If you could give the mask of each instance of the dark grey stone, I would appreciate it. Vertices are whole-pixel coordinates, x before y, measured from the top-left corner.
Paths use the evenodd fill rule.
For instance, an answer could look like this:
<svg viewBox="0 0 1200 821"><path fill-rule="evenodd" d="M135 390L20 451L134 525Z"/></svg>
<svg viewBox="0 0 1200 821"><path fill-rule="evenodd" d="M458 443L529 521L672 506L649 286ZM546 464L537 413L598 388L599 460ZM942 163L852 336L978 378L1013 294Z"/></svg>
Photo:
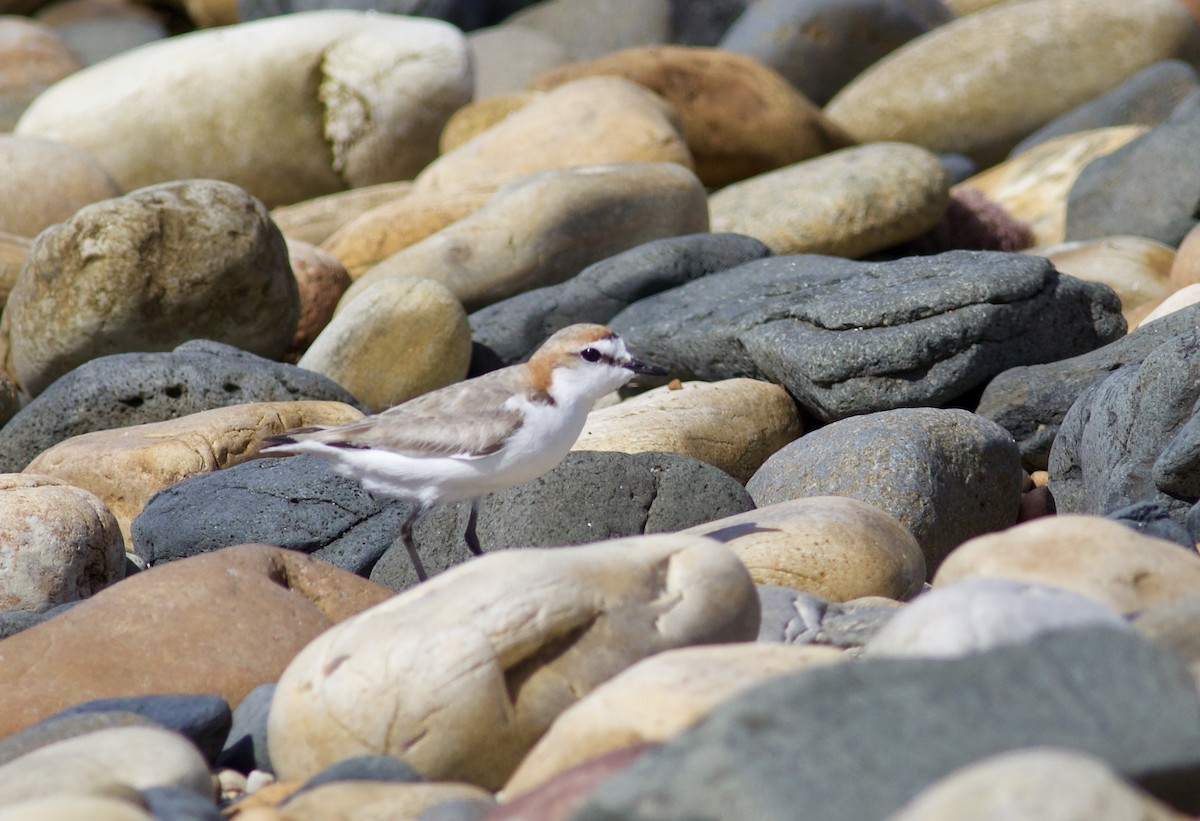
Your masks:
<svg viewBox="0 0 1200 821"><path fill-rule="evenodd" d="M56 716L66 716L85 713L133 713L143 716L161 726L179 733L191 740L211 764L215 761L225 742L231 727L232 713L227 702L221 696L206 694L155 694L99 699L83 703L59 712Z"/></svg>
<svg viewBox="0 0 1200 821"><path fill-rule="evenodd" d="M1122 125L1138 125L1155 126L1166 120L1179 102L1200 85L1200 77L1190 64L1181 60L1165 60L1153 64L1134 75L1117 87L1059 116L1025 138L1013 148L1010 156L1015 156L1039 144L1058 137L1098 128Z"/></svg>
<svg viewBox="0 0 1200 821"><path fill-rule="evenodd" d="M1068 196L1065 237L1069 241L1093 239L1116 235L1132 235L1149 238L1176 247L1200 218L1200 91L1193 91L1175 109L1165 122L1113 152L1088 163L1077 176Z"/></svg>
<svg viewBox="0 0 1200 821"><path fill-rule="evenodd" d="M29 611L2 611L0 615L0 640L10 637L43 621L47 618L46 614Z"/></svg>
<svg viewBox="0 0 1200 821"><path fill-rule="evenodd" d="M908 528L922 548L930 577L948 552L969 538L1016 524L1020 500L1022 474L1018 451L1009 433L993 422L963 410L917 408L888 411L839 421L802 436L771 456L746 485L758 507L798 498L829 495L855 498L886 512Z"/></svg>
<svg viewBox="0 0 1200 821"><path fill-rule="evenodd" d="M938 0L757 0L733 24L720 42L720 48L752 56L781 74L818 106L823 106L845 85L864 70L898 47L952 19L955 15Z"/></svg>
<svg viewBox="0 0 1200 821"><path fill-rule="evenodd" d="M748 377L780 383L807 409L824 421L893 408L951 403L1011 366L1052 361L1086 352L1125 334L1118 297L1105 285L1081 281L1058 272L1045 258L1004 252L956 251L930 257L908 258L887 262L863 262L817 255L778 256L754 261L639 301L613 318L610 324L640 356L662 366L678 378L709 380Z"/></svg>
<svg viewBox="0 0 1200 821"><path fill-rule="evenodd" d="M732 24L744 11L751 0L671 0L671 19L672 41L676 45L716 46Z"/></svg>
<svg viewBox="0 0 1200 821"><path fill-rule="evenodd" d="M192 340L168 352L115 354L91 360L57 379L0 429L0 472L19 472L38 454L63 439L93 431L167 420L210 409L251 402L307 400L335 400L359 406L354 397L327 377L290 365L269 360L228 345L207 340Z"/></svg>
<svg viewBox="0 0 1200 821"><path fill-rule="evenodd" d="M772 255L770 249L757 239L738 234L706 234L666 238L646 243L593 264L563 284L532 290L486 307L470 315L474 341L496 355L496 367L522 361L554 332L575 323L586 322L604 324L633 302L719 271L727 270L748 261Z"/></svg>
<svg viewBox="0 0 1200 821"><path fill-rule="evenodd" d="M216 760L217 767L231 768L247 774L255 769L274 774L269 755L268 740L268 718L276 684L268 683L256 687L248 693L232 714L232 723L224 746Z"/></svg>
<svg viewBox="0 0 1200 821"><path fill-rule="evenodd" d="M549 547L585 544L629 535L672 532L751 509L755 506L743 486L723 471L687 456L670 453L626 453L581 451L570 453L560 465L535 481L482 497L477 530L484 552L509 547ZM421 518L414 529L414 539L424 565L430 576L472 557L463 538L469 506L465 503L433 510ZM406 550L397 543L380 560L370 575L371 580L398 592L418 583Z"/></svg>
<svg viewBox="0 0 1200 821"><path fill-rule="evenodd" d="M1150 501L1136 503L1109 513L1108 517L1144 535L1175 542L1190 550L1195 550L1195 541L1185 526L1173 520L1165 507L1157 502Z"/></svg>
<svg viewBox="0 0 1200 821"><path fill-rule="evenodd" d="M57 742L103 730L125 727L159 727L158 722L137 713L110 711L107 712L56 714L40 721L14 734L0 740L0 766L33 751Z"/></svg>
<svg viewBox="0 0 1200 821"><path fill-rule="evenodd" d="M1138 328L1126 336L1085 354L1039 365L1019 366L997 375L983 391L976 412L1004 426L1017 441L1025 467L1030 471L1046 469L1052 443L1068 410L1085 388L1123 365L1140 360L1161 343L1182 332L1200 325L1200 305L1191 305Z"/></svg>
<svg viewBox="0 0 1200 821"><path fill-rule="evenodd" d="M1200 328L1192 328L1158 345L1139 362L1128 364L1087 388L1067 412L1051 451L1049 461L1049 485L1059 512L1107 514L1138 502L1159 502L1176 522L1185 525L1189 510L1200 496L1200 415L1195 411L1200 394Z"/></svg>
<svg viewBox="0 0 1200 821"><path fill-rule="evenodd" d="M153 496L131 526L132 549L151 565L199 554L242 543L263 542L311 554L351 572L366 575L397 536L409 509L406 504L387 500L377 501L355 481L338 476L327 463L310 456L252 460L223 470L195 476L171 486Z"/></svg>
<svg viewBox="0 0 1200 821"><path fill-rule="evenodd" d="M898 608L884 605L871 605L852 602L842 603L830 602L816 595L785 587L768 585L757 585L762 613L757 641L793 644L817 644L849 649L860 647L876 633L898 612Z"/></svg>
<svg viewBox="0 0 1200 821"><path fill-rule="evenodd" d="M759 686L722 705L699 724L637 760L588 796L572 821L748 819L759 821L859 821L889 817L922 789L959 767L1001 752L1035 746L1065 747L1096 755L1167 802L1196 801L1195 782L1200 776L1200 704L1184 662L1128 631L1080 629L1035 639L1026 643L953 660L873 659L809 669Z"/></svg>
<svg viewBox="0 0 1200 821"><path fill-rule="evenodd" d="M398 783L421 783L424 779L411 765L397 758L386 755L362 755L338 761L322 770L305 782L280 805L283 806L300 794L326 784L348 781L368 781Z"/></svg>
<svg viewBox="0 0 1200 821"><path fill-rule="evenodd" d="M179 787L158 786L143 790L141 794L146 804L146 808L156 821L225 821L225 818L214 802L205 798L190 790Z"/></svg>

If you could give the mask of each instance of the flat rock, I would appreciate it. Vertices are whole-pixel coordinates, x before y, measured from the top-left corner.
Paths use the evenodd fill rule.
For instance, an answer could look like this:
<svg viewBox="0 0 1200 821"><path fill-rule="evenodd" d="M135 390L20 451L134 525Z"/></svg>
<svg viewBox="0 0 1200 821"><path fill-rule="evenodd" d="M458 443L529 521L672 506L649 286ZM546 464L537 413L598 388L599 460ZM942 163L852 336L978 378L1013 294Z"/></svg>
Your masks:
<svg viewBox="0 0 1200 821"><path fill-rule="evenodd" d="M709 197L712 229L753 235L780 254L827 254L835 256L861 257L920 236L934 227L944 215L949 201L949 182L943 166L935 155L914 145L886 142L845 149L797 163L726 186Z"/></svg>
<svg viewBox="0 0 1200 821"><path fill-rule="evenodd" d="M213 180L190 180L154 186L87 206L38 236L8 298L3 317L8 327L6 369L34 396L69 370L101 355L138 351L168 350L197 336L224 342L269 358L280 358L293 338L299 314L299 297L285 242L260 203L238 187Z"/></svg>
<svg viewBox="0 0 1200 821"><path fill-rule="evenodd" d="M310 643L282 676L272 704L269 727L271 759L282 778L303 778L337 759L368 753L394 754L404 759L430 780L461 780L495 790L556 716L590 690L642 657L675 647L701 643L750 640L758 631L759 607L754 588L740 562L718 542L694 536L664 535L554 550L515 550L484 556L394 598ZM386 723L377 721L381 706L392 719Z"/></svg>
<svg viewBox="0 0 1200 821"><path fill-rule="evenodd" d="M514 364L525 359L547 338L558 330L579 322L605 324L619 312L638 300L716 272L729 269L749 261L772 255L770 249L757 239L740 234L704 232L652 240L593 263L560 284L529 290L479 309L469 316L474 342L485 347L504 364Z"/></svg>
<svg viewBox="0 0 1200 821"><path fill-rule="evenodd" d="M122 191L96 159L83 150L73 146L49 140L3 134L0 138L0 162L6 170L0 181L0 231L31 238L47 227L68 218L84 205L121 195Z"/></svg>
<svg viewBox="0 0 1200 821"><path fill-rule="evenodd" d="M915 409L889 411L842 420L814 431L780 450L764 464L746 486L759 507L812 496L846 496L865 502L894 517L912 533L924 553L927 571L931 576L948 552L969 538L1015 524L1020 499L1021 471L1017 449L1009 434L997 424L961 409Z"/></svg>
<svg viewBox="0 0 1200 821"><path fill-rule="evenodd" d="M655 362L680 379L717 380L744 376L783 384L801 405L825 421L903 406L945 404L1012 366L1055 360L1089 351L1124 334L1125 328L1116 297L1107 287L1062 276L1046 260L1020 254L958 251L934 256L873 263L810 255L767 258L715 274L637 302L609 322L646 360Z"/></svg>
<svg viewBox="0 0 1200 821"><path fill-rule="evenodd" d="M880 659L820 667L770 682L741 695L714 711L706 721L642 756L595 791L572 818L578 821L679 818L700 819L753 818L766 820L794 818L799 805L812 820L883 818L900 809L923 789L959 767L1001 752L1035 746L1064 746L1097 756L1126 777L1174 774L1189 779L1200 764L1200 709L1191 680L1177 659L1163 655L1144 640L1124 632L1089 628L1037 639L1017 646L952 660ZM805 767L795 767L795 757L817 748L826 754L805 757Z"/></svg>
<svg viewBox="0 0 1200 821"><path fill-rule="evenodd" d="M59 378L0 429L0 471L20 471L43 450L65 439L94 431L164 421L206 410L244 403L316 400L359 405L351 394L325 377L288 365L268 360L233 347L208 340L192 340L169 352L116 354L92 359Z"/></svg>

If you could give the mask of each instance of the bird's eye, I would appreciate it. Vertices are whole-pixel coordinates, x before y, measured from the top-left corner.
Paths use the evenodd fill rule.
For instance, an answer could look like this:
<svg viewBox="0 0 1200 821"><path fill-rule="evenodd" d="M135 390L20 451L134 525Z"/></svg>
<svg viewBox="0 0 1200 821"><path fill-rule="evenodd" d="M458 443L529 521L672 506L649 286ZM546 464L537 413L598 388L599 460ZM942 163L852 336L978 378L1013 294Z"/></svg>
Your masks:
<svg viewBox="0 0 1200 821"><path fill-rule="evenodd" d="M584 349L580 352L580 356L587 362L597 362L602 358L602 354L597 349L590 347Z"/></svg>

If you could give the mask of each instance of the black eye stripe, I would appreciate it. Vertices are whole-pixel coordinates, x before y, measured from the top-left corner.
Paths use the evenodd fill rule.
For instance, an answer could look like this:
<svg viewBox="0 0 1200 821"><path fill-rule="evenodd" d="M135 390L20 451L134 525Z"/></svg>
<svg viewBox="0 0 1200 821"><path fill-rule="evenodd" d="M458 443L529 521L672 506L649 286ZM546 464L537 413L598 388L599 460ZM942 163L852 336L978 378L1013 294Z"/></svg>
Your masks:
<svg viewBox="0 0 1200 821"><path fill-rule="evenodd" d="M617 364L615 359L612 355L604 353L593 347L589 347L583 349L580 353L581 358L590 363L601 363L614 366Z"/></svg>

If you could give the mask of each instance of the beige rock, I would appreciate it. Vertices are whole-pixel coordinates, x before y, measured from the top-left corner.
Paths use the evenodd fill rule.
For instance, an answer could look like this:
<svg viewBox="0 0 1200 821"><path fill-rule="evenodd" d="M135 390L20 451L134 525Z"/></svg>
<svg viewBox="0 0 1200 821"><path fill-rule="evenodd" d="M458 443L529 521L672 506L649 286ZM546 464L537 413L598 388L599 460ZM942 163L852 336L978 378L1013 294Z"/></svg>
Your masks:
<svg viewBox="0 0 1200 821"><path fill-rule="evenodd" d="M28 105L40 94L56 82L82 68L82 63L59 34L46 24L12 15L0 16L0 131L10 131Z"/></svg>
<svg viewBox="0 0 1200 821"><path fill-rule="evenodd" d="M595 689L562 713L521 763L503 789L505 802L542 784L563 771L608 752L638 743L666 741L697 723L718 706L742 692L778 676L846 659L844 652L828 646L746 643L673 649L642 660Z"/></svg>
<svg viewBox="0 0 1200 821"><path fill-rule="evenodd" d="M461 108L450 117L439 139L439 151L443 154L448 153L500 122L513 113L520 110L543 95L533 91L515 91L482 98Z"/></svg>
<svg viewBox="0 0 1200 821"><path fill-rule="evenodd" d="M523 90L537 74L568 62L567 50L554 38L535 29L511 23L473 31L467 35L475 71L475 100Z"/></svg>
<svg viewBox="0 0 1200 821"><path fill-rule="evenodd" d="M1178 289L1200 283L1200 224L1197 224L1186 234L1179 247L1170 272L1170 280L1174 287Z"/></svg>
<svg viewBox="0 0 1200 821"><path fill-rule="evenodd" d="M65 440L40 453L25 469L23 473L48 475L96 493L116 518L127 544L131 544L129 526L155 493L184 479L240 463L254 457L263 438L291 429L316 424L339 424L361 418L361 412L340 402L320 401L247 403L209 410L171 420L83 434Z"/></svg>
<svg viewBox="0 0 1200 821"><path fill-rule="evenodd" d="M1116 522L1098 516L1064 515L1040 518L994 534L973 538L949 553L932 580L935 587L968 578L1003 578L1053 585L1082 594L1126 614L1200 590L1200 556L1182 549L1176 544L1139 533Z"/></svg>
<svg viewBox="0 0 1200 821"><path fill-rule="evenodd" d="M1157 241L1135 236L1110 236L1102 239L1072 242L1053 246L1034 252L1049 259L1059 271L1083 280L1100 282L1112 288L1121 300L1123 312L1128 320L1132 311L1150 303L1157 305L1175 290L1168 279L1176 253L1174 249Z"/></svg>
<svg viewBox="0 0 1200 821"><path fill-rule="evenodd" d="M1083 167L1093 160L1111 153L1147 131L1146 126L1117 126L1062 136L1042 143L963 182L955 188L973 187L981 191L1015 217L1029 224L1033 232L1035 244L1043 247L1064 242L1067 200L1071 188Z"/></svg>
<svg viewBox="0 0 1200 821"><path fill-rule="evenodd" d="M0 583L0 609L40 611L88 597L124 577L125 566L124 545L117 522L100 499L91 493L50 477L18 474L0 474L0 567L5 568Z"/></svg>
<svg viewBox="0 0 1200 821"><path fill-rule="evenodd" d="M356 280L340 302L339 311L377 280L398 276L425 278L444 283L469 311L532 288L563 282L592 263L650 240L708 230L708 208L704 188L690 171L675 163L631 163L550 170L526 176L501 187L480 210L377 264Z"/></svg>
<svg viewBox="0 0 1200 821"><path fill-rule="evenodd" d="M392 595L386 589L302 553L265 545L240 545L162 565L129 577L64 612L4 640L0 678L5 694L5 709L0 712L0 737L5 737L66 708L88 700L110 697L168 693L216 693L236 707L255 686L275 681L297 652L332 624L379 603ZM145 641L146 625L153 620L156 641ZM170 664L164 663L164 648L170 648Z"/></svg>
<svg viewBox="0 0 1200 821"><path fill-rule="evenodd" d="M63 794L30 799L0 807L0 821L63 821L67 819L87 819L91 821L155 821L154 817L144 810L129 802L100 795L79 795Z"/></svg>
<svg viewBox="0 0 1200 821"><path fill-rule="evenodd" d="M879 143L838 151L727 186L710 196L711 230L738 232L758 238L779 254L815 253L849 257L860 257L916 237L935 227L949 204L948 180L939 158L919 147L897 143Z"/></svg>
<svg viewBox="0 0 1200 821"><path fill-rule="evenodd" d="M627 47L667 42L671 35L671 6L668 0L549 0L525 8L507 18L506 24L516 24L543 32L562 44L571 60L585 60Z"/></svg>
<svg viewBox="0 0 1200 821"><path fill-rule="evenodd" d="M275 208L270 213L272 219L286 237L320 245L341 227L366 212L395 199L403 198L411 191L413 184L410 180L376 184L334 193Z"/></svg>
<svg viewBox="0 0 1200 821"><path fill-rule="evenodd" d="M50 225L67 219L85 205L121 195L121 190L98 161L81 149L66 144L43 139L0 134L0 227L0 231L31 238Z"/></svg>
<svg viewBox="0 0 1200 821"><path fill-rule="evenodd" d="M471 330L463 306L446 287L436 282L406 276L379 280L336 316L297 363L300 367L326 375L376 412L466 378L471 356Z"/></svg>
<svg viewBox="0 0 1200 821"><path fill-rule="evenodd" d="M632 162L673 162L691 169L692 160L670 105L657 95L630 81L615 77L594 77L568 83L534 101L481 134L431 163L416 178L417 189L424 192L469 189L492 189L524 175L545 169Z"/></svg>
<svg viewBox="0 0 1200 821"><path fill-rule="evenodd" d="M196 26L202 28L221 26L229 26L240 22L237 10L237 0L171 0L170 4L179 7Z"/></svg>
<svg viewBox="0 0 1200 821"><path fill-rule="evenodd" d="M695 162L696 175L709 187L718 187L852 145L854 141L778 73L749 56L721 49L680 46L662 46L629 49L555 69L534 79L532 88L547 90L587 76L621 76L638 83L666 99L678 113L686 142Z"/></svg>
<svg viewBox="0 0 1200 821"><path fill-rule="evenodd" d="M910 532L893 517L866 503L846 497L818 496L777 503L694 527L682 532L708 536L724 542L744 563L756 583L784 586L812 593L832 601L845 601L867 596L881 596L894 599L907 599L921 591L927 573L923 551Z"/></svg>
<svg viewBox="0 0 1200 821"><path fill-rule="evenodd" d="M47 137L80 146L94 155L126 190L170 179L213 178L237 183L272 208L349 188L411 177L436 156L437 136L449 115L472 97L469 54L461 31L437 20L336 10L290 14L218 29L193 32L150 44L81 70L40 96L20 119L17 134Z"/></svg>
<svg viewBox="0 0 1200 821"><path fill-rule="evenodd" d="M269 717L270 756L277 773L286 780L306 777L337 759L379 752L403 758L429 779L465 781L492 789L499 787L557 715L589 691L639 659L662 650L694 644L752 640L758 632L759 598L744 568L725 547L696 535L641 536L571 548L512 550L487 555L450 570L324 634L299 655L280 679Z"/></svg>
<svg viewBox="0 0 1200 821"><path fill-rule="evenodd" d="M284 358L291 362L297 361L327 325L332 317L339 300L351 283L351 278L342 264L331 254L315 246L300 240L286 239L290 263L298 288L300 311L295 333Z"/></svg>
<svg viewBox="0 0 1200 821"><path fill-rule="evenodd" d="M984 166L997 162L1022 138L1053 118L1105 92L1156 61L1193 54L1200 35L1196 22L1178 0L1147 0L1133 5L1123 0L1044 0L1036 3L1007 3L948 23L894 51L850 82L826 107L826 114L862 142L892 140L913 142L935 152L963 152Z"/></svg>
<svg viewBox="0 0 1200 821"><path fill-rule="evenodd" d="M688 455L718 467L745 483L770 455L802 434L802 425L796 404L782 387L754 379L731 379L713 383L687 382L676 388L666 386L654 389L615 405L592 412L572 450L595 450L631 453L665 451Z"/></svg>
<svg viewBox="0 0 1200 821"><path fill-rule="evenodd" d="M16 281L18 274L28 255L32 242L27 238L8 233L0 232L0 311L5 303Z"/></svg>
<svg viewBox="0 0 1200 821"><path fill-rule="evenodd" d="M468 784L442 783L397 783L362 781L336 781L301 792L280 808L282 818L288 821L328 821L332 819L353 819L357 821L416 821L423 812L445 802L463 802L482 807L481 814L496 803L490 792Z"/></svg>
<svg viewBox="0 0 1200 821"><path fill-rule="evenodd" d="M1135 322L1130 321L1131 331L1148 323L1200 301L1200 283L1184 286L1160 302Z"/></svg>

